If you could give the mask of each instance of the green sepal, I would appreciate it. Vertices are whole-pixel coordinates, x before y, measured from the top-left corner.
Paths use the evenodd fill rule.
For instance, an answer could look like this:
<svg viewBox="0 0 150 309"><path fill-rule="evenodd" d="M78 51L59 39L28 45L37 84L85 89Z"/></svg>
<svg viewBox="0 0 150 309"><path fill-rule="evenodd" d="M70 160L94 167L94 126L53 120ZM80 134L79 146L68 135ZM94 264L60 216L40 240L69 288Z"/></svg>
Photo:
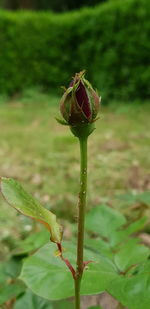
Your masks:
<svg viewBox="0 0 150 309"><path fill-rule="evenodd" d="M83 123L83 124L72 126L70 126L70 129L74 136L78 137L79 139L82 138L86 138L95 130L95 126L94 123Z"/></svg>

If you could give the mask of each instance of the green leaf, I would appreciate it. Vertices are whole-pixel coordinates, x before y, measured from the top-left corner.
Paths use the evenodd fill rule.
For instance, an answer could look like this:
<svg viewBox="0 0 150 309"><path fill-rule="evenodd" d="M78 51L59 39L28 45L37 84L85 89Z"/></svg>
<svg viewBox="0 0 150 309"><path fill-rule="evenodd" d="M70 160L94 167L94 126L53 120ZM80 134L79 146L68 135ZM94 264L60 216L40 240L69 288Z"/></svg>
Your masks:
<svg viewBox="0 0 150 309"><path fill-rule="evenodd" d="M127 226L127 228L124 228L123 232L122 232L124 236L128 236L143 229L146 224L148 220L148 218L147 217L143 217L138 220L134 222Z"/></svg>
<svg viewBox="0 0 150 309"><path fill-rule="evenodd" d="M29 290L24 294L24 295L15 302L14 309L28 309L26 308L35 309L53 309L53 305L48 301L34 294Z"/></svg>
<svg viewBox="0 0 150 309"><path fill-rule="evenodd" d="M74 296L74 284L72 276L69 270L66 266L64 262L58 257L54 257L55 245L53 244L49 244L38 250L34 255L26 259L24 263L20 277L33 292L45 298L53 300L57 300L66 298ZM106 258L89 250L85 249L84 256L84 260L87 261L91 260L94 262L89 264L84 272L81 288L81 295L96 294L101 292L105 290L108 284L118 275L114 264ZM75 268L76 260L76 246L72 244L64 243L64 247L68 249L64 253L64 255L71 263Z"/></svg>
<svg viewBox="0 0 150 309"><path fill-rule="evenodd" d="M150 191L146 191L140 194L139 193L137 197L139 198L137 198L140 202L146 204L144 205L150 206Z"/></svg>
<svg viewBox="0 0 150 309"><path fill-rule="evenodd" d="M124 216L115 210L105 205L101 205L94 208L87 214L86 223L86 229L93 232L97 233L112 245L116 243L116 237L118 237L117 233L116 235L116 230L118 230L122 225L126 223L126 220Z"/></svg>
<svg viewBox="0 0 150 309"><path fill-rule="evenodd" d="M0 304L2 304L11 299L18 296L19 295L23 292L24 292L25 288L25 286L19 282L18 283L10 284L9 285L3 284L3 286L0 286Z"/></svg>
<svg viewBox="0 0 150 309"><path fill-rule="evenodd" d="M90 231L94 232L100 235L102 239L101 242L102 247L100 252L104 253L103 249L109 248L113 250L117 244L121 243L122 242L130 235L142 229L145 225L148 219L145 217L141 218L137 221L128 225L127 225L125 217L121 214L115 210L105 205L101 205L96 207L89 212L86 219L86 229ZM111 252L106 251L107 255Z"/></svg>
<svg viewBox="0 0 150 309"><path fill-rule="evenodd" d="M0 284L6 281L8 277L8 276L5 270L5 263L0 263Z"/></svg>
<svg viewBox="0 0 150 309"><path fill-rule="evenodd" d="M72 302L67 301L63 301L59 302L57 301L53 302L38 296L39 295L33 294L31 290L27 289L26 293L16 301L14 306L13 309L27 309L25 308L34 309L72 309Z"/></svg>
<svg viewBox="0 0 150 309"><path fill-rule="evenodd" d="M125 206L129 206L137 202L143 203L144 204L148 206L150 206L150 191L145 191L145 192L138 194L134 194L129 192L129 193L122 195L121 195L116 198L120 198L119 199L124 201L125 202Z"/></svg>
<svg viewBox="0 0 150 309"><path fill-rule="evenodd" d="M107 289L108 293L109 293L122 303L122 304L128 308L133 309L146 309L150 308L150 276L149 272L148 272L144 274L140 274L129 278L123 277L118 278L111 283Z"/></svg>
<svg viewBox="0 0 150 309"><path fill-rule="evenodd" d="M20 259L16 257L11 257L8 261L4 263L4 267L6 275L10 277L8 278L14 278L18 277L19 273L20 274L22 263L21 259Z"/></svg>
<svg viewBox="0 0 150 309"><path fill-rule="evenodd" d="M7 281L11 279L15 279L20 274L22 263L20 259L13 257L12 256L9 260L4 262L0 264L0 284L5 284L6 282Z"/></svg>
<svg viewBox="0 0 150 309"><path fill-rule="evenodd" d="M144 274L150 271L150 259L149 259L143 263L142 262L142 266L141 263L138 268L138 273L140 274Z"/></svg>
<svg viewBox="0 0 150 309"><path fill-rule="evenodd" d="M137 195L130 192L127 192L129 193L119 195L115 197L123 201L124 202L124 206L128 207L129 206L135 203L136 201Z"/></svg>
<svg viewBox="0 0 150 309"><path fill-rule="evenodd" d="M146 260L150 254L150 252L149 248L141 244L139 244L137 239L130 239L128 242L123 245L117 254L115 254L114 259L115 264L116 264L120 271L125 272L131 267Z"/></svg>
<svg viewBox="0 0 150 309"><path fill-rule="evenodd" d="M114 254L112 251L109 243L102 240L103 239L97 238L86 238L85 241L85 247L86 247L94 251L95 252L102 254L110 258L112 258Z"/></svg>
<svg viewBox="0 0 150 309"><path fill-rule="evenodd" d="M115 230L113 235L115 240L113 244L113 247L112 245L109 241L105 240L103 240L99 237L95 238L85 238L85 246L93 251L104 255L113 260L116 253L117 251L118 253L117 258L121 255L126 254L125 262L127 263L132 260L133 264L137 263L137 257L139 262L142 257L142 251L143 253L143 257L147 258L148 252L148 251L147 247L138 244L135 246L128 249L128 246L130 246L127 241L132 241L136 243L140 241L138 239L130 240L129 237L132 234L138 231L144 227L146 222L147 222L147 219L148 218L144 217L126 227L123 230L123 228L115 233ZM129 253L131 250L131 256ZM140 251L141 255L138 255ZM135 248L135 254L134 252L133 248L134 250ZM122 270L123 272L124 268L124 266ZM135 261L134 259L135 256Z"/></svg>
<svg viewBox="0 0 150 309"><path fill-rule="evenodd" d="M25 191L19 183L13 179L7 178L1 178L0 185L1 183L1 191L7 202L23 214L32 218L42 223L47 227L51 234L51 241L58 243L61 242L62 234L61 227L56 221L56 216L51 212L45 208L41 206L41 205L38 201Z"/></svg>
<svg viewBox="0 0 150 309"><path fill-rule="evenodd" d="M16 256L21 255L28 254L26 253L32 252L38 249L44 245L45 244L49 242L49 235L46 230L42 230L42 231L32 234L25 239L18 242L18 247L12 251L12 254Z"/></svg>
<svg viewBox="0 0 150 309"><path fill-rule="evenodd" d="M117 229L115 234L115 230L112 236L113 237L113 241L112 242L113 246L118 244L120 243L124 243L125 240L129 238L128 237L134 233L139 231L144 228L148 220L147 217L143 217L138 220L134 222L129 225L121 226L118 231Z"/></svg>

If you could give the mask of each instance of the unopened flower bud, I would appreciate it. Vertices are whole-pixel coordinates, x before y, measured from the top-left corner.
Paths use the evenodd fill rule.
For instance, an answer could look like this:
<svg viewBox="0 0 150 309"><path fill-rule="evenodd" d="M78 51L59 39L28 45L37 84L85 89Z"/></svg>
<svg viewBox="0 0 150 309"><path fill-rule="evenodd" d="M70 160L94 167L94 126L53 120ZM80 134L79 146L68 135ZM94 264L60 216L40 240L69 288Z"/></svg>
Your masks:
<svg viewBox="0 0 150 309"><path fill-rule="evenodd" d="M88 132L85 134L89 135L93 130L93 128L92 124L96 119L96 117L98 113L100 105L100 98L97 93L92 87L90 83L84 78L84 71L83 71L79 73L76 73L68 88L69 89L66 89L64 94L62 97L60 105L60 110L66 124L70 126L74 134L79 137L82 133L82 131L85 136L84 130L86 132L88 128L89 134ZM80 131L79 134L75 131Z"/></svg>
<svg viewBox="0 0 150 309"><path fill-rule="evenodd" d="M75 125L83 123L90 123L94 121L98 113L100 104L100 99L98 95L94 90L91 85L84 77L84 70L83 72L77 73L74 78L71 82L68 89L65 92L61 100L60 110L63 117L68 124L69 125Z"/></svg>

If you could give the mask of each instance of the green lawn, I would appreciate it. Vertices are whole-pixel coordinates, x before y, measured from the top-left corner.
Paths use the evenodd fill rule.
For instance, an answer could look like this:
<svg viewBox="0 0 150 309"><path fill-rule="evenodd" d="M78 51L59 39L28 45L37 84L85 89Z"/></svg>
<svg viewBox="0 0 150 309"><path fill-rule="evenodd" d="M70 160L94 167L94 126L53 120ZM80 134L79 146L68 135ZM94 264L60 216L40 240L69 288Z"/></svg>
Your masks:
<svg viewBox="0 0 150 309"><path fill-rule="evenodd" d="M0 130L1 134L0 147L0 176L14 177L19 180L28 191L32 193L48 207L52 209L60 218L72 220L76 220L76 208L79 180L79 149L77 139L71 135L70 130L65 126L61 126L56 122L55 117L58 113L59 99L46 97L41 98L37 96L34 103L30 99L26 105L24 101L14 100L7 104L0 104ZM150 123L149 119L150 105L146 104L140 105L118 104L114 104L109 107L101 107L100 119L96 123L96 129L89 141L89 155L88 186L89 190L88 197L88 209L102 202L107 202L111 205L117 207L115 196L132 190L141 192L150 189L150 178L149 174L150 158L149 153L150 147ZM17 237L21 232L30 230L31 220L20 215L3 201L2 197L0 197L1 213L0 226L1 237L6 237L10 235Z"/></svg>

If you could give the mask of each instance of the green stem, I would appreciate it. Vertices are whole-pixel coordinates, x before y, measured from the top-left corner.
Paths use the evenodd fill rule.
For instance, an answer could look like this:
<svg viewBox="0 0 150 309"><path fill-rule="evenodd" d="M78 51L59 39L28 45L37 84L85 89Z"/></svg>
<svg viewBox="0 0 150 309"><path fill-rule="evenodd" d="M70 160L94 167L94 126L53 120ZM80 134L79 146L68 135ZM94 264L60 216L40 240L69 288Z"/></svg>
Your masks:
<svg viewBox="0 0 150 309"><path fill-rule="evenodd" d="M77 248L77 267L76 271L75 288L75 309L80 309L80 285L81 283L84 266L83 261L83 257L84 237L84 229L85 213L86 201L87 181L87 137L83 138L83 137L79 139L80 143L80 154L81 158L80 173L80 188L78 206L78 227Z"/></svg>
<svg viewBox="0 0 150 309"><path fill-rule="evenodd" d="M80 288L81 278L78 278L74 280L75 288L75 309L80 309Z"/></svg>

